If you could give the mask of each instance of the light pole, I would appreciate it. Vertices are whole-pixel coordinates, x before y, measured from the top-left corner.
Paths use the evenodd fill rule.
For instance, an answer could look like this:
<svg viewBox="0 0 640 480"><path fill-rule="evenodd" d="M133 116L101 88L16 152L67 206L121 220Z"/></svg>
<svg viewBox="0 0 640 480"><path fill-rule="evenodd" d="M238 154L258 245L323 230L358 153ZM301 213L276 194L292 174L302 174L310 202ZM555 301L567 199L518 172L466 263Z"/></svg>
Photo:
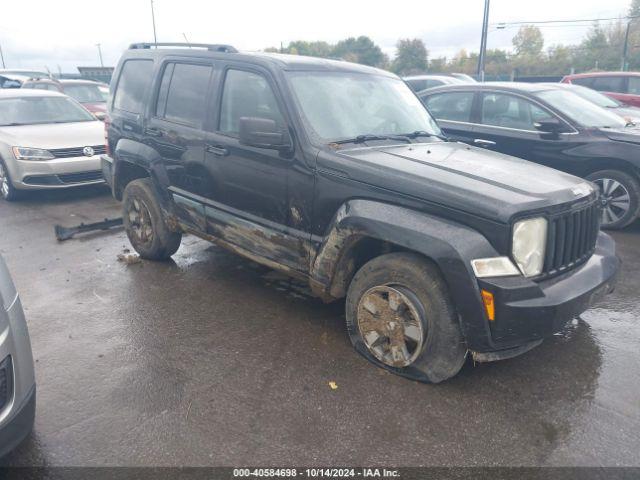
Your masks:
<svg viewBox="0 0 640 480"><path fill-rule="evenodd" d="M480 78L480 82L484 82L484 72L486 51L487 41L488 28L489 12L489 8L490 0L485 0L482 33L480 51L479 55L477 73Z"/></svg>
<svg viewBox="0 0 640 480"><path fill-rule="evenodd" d="M150 0L151 8L152 22L153 26L154 42L155 43L157 49L157 44L156 27L155 22L154 7L153 0Z"/></svg>
<svg viewBox="0 0 640 480"><path fill-rule="evenodd" d="M2 67L5 68L6 68L5 61L4 62L4 57L1 44L0 45L0 58L2 62Z"/></svg>
<svg viewBox="0 0 640 480"><path fill-rule="evenodd" d="M101 50L101 45L102 44L98 43L96 45L98 49L99 56L100 62L100 66L103 67L104 67L103 58Z"/></svg>

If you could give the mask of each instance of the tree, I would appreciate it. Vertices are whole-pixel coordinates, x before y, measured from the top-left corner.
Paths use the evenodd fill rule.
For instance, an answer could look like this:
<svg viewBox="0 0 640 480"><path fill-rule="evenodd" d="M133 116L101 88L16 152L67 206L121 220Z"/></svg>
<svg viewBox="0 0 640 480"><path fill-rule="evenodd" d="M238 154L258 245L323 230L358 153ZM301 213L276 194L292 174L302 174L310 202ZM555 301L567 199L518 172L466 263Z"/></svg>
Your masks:
<svg viewBox="0 0 640 480"><path fill-rule="evenodd" d="M544 40L542 32L538 27L531 25L523 25L519 30L512 40L516 55L520 56L522 55L530 57L536 57L541 55L544 44Z"/></svg>
<svg viewBox="0 0 640 480"><path fill-rule="evenodd" d="M635 16L640 16L640 0L632 0L628 13L628 16L632 17Z"/></svg>
<svg viewBox="0 0 640 480"><path fill-rule="evenodd" d="M422 73L426 71L428 66L428 52L424 43L421 39L400 39L396 45L397 50L396 55L391 67L394 72L400 75Z"/></svg>
<svg viewBox="0 0 640 480"><path fill-rule="evenodd" d="M385 67L389 59L376 44L368 36L361 36L357 38L351 37L337 43L333 49L332 56L353 62L372 66Z"/></svg>
<svg viewBox="0 0 640 480"><path fill-rule="evenodd" d="M290 42L287 48L287 52L293 54L317 57L327 58L331 56L333 47L329 43L322 41L315 41L311 42L305 41L293 41L295 42Z"/></svg>

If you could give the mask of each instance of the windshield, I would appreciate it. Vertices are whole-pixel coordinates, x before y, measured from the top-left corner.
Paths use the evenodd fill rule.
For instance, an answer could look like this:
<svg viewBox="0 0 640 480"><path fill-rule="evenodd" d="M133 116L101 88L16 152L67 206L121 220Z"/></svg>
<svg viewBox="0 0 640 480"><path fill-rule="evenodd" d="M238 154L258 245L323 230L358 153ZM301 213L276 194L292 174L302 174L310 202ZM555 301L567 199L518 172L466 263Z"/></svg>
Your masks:
<svg viewBox="0 0 640 480"><path fill-rule="evenodd" d="M436 123L416 96L402 80L390 77L354 73L314 72L289 72L289 79L307 125L318 138L327 143L353 138L363 135L389 135L423 131L430 134L440 135L440 131Z"/></svg>
<svg viewBox="0 0 640 480"><path fill-rule="evenodd" d="M75 122L94 121L95 119L90 113L71 99L63 97L22 97L20 98L8 98L0 100L0 126L41 124L52 123L68 123Z"/></svg>
<svg viewBox="0 0 640 480"><path fill-rule="evenodd" d="M586 127L601 128L624 128L627 122L617 115L588 101L572 92L564 90L548 90L534 94L539 98L545 101L564 115L579 124Z"/></svg>
<svg viewBox="0 0 640 480"><path fill-rule="evenodd" d="M70 96L81 103L99 103L105 101L98 85L86 84L80 84L74 85L68 84L64 86L64 93Z"/></svg>
<svg viewBox="0 0 640 480"><path fill-rule="evenodd" d="M586 87L578 86L572 86L569 91L574 93L579 96L601 107L610 108L616 108L621 106L621 104L615 100L599 92Z"/></svg>

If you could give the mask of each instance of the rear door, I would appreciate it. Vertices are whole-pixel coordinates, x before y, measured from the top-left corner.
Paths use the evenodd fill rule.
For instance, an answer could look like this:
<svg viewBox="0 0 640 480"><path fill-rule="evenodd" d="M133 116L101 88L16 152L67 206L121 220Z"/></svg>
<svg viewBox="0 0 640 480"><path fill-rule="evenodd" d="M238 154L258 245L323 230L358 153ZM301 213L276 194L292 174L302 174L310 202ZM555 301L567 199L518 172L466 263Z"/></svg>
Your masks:
<svg viewBox="0 0 640 480"><path fill-rule="evenodd" d="M161 67L160 80L151 115L144 132L147 141L160 155L164 173L177 208L177 212L183 222L199 231L205 232L204 207L200 199L207 197L215 187L205 166L205 156L204 152L205 138L204 127L207 115L207 104L214 72L214 67L211 61L174 58L167 58Z"/></svg>
<svg viewBox="0 0 640 480"><path fill-rule="evenodd" d="M473 107L476 95L473 91L452 91L450 92L441 92L423 96L421 99L446 135L453 140L473 144L475 127L472 123L472 115Z"/></svg>

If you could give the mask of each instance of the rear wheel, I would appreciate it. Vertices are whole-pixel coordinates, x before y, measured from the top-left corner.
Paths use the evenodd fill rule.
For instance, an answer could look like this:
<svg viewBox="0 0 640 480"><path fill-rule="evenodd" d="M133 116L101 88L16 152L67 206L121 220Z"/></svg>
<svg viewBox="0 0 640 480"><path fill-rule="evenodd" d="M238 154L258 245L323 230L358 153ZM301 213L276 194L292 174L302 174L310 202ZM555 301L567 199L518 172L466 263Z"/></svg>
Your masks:
<svg viewBox="0 0 640 480"><path fill-rule="evenodd" d="M596 184L600 190L602 195L602 206L603 206L601 223L602 228L614 230L624 228L636 219L640 210L640 185L637 179L625 172L617 170L602 170L587 176L587 179Z"/></svg>
<svg viewBox="0 0 640 480"><path fill-rule="evenodd" d="M164 260L172 256L179 248L182 236L181 232L175 232L170 230L165 223L160 205L153 190L153 186L149 178L134 180L126 186L123 196L123 221L130 243L142 258L153 260Z"/></svg>
<svg viewBox="0 0 640 480"><path fill-rule="evenodd" d="M4 163L3 160L0 160L0 194L4 200L9 201L13 201L17 199L19 195L18 191L13 185L9 172Z"/></svg>
<svg viewBox="0 0 640 480"><path fill-rule="evenodd" d="M447 287L437 267L419 255L411 253L391 253L371 260L358 271L349 288L346 305L346 318L350 338L356 350L372 362L397 374L425 382L438 383L456 375L465 363L466 347L461 334L457 315L449 296Z"/></svg>

